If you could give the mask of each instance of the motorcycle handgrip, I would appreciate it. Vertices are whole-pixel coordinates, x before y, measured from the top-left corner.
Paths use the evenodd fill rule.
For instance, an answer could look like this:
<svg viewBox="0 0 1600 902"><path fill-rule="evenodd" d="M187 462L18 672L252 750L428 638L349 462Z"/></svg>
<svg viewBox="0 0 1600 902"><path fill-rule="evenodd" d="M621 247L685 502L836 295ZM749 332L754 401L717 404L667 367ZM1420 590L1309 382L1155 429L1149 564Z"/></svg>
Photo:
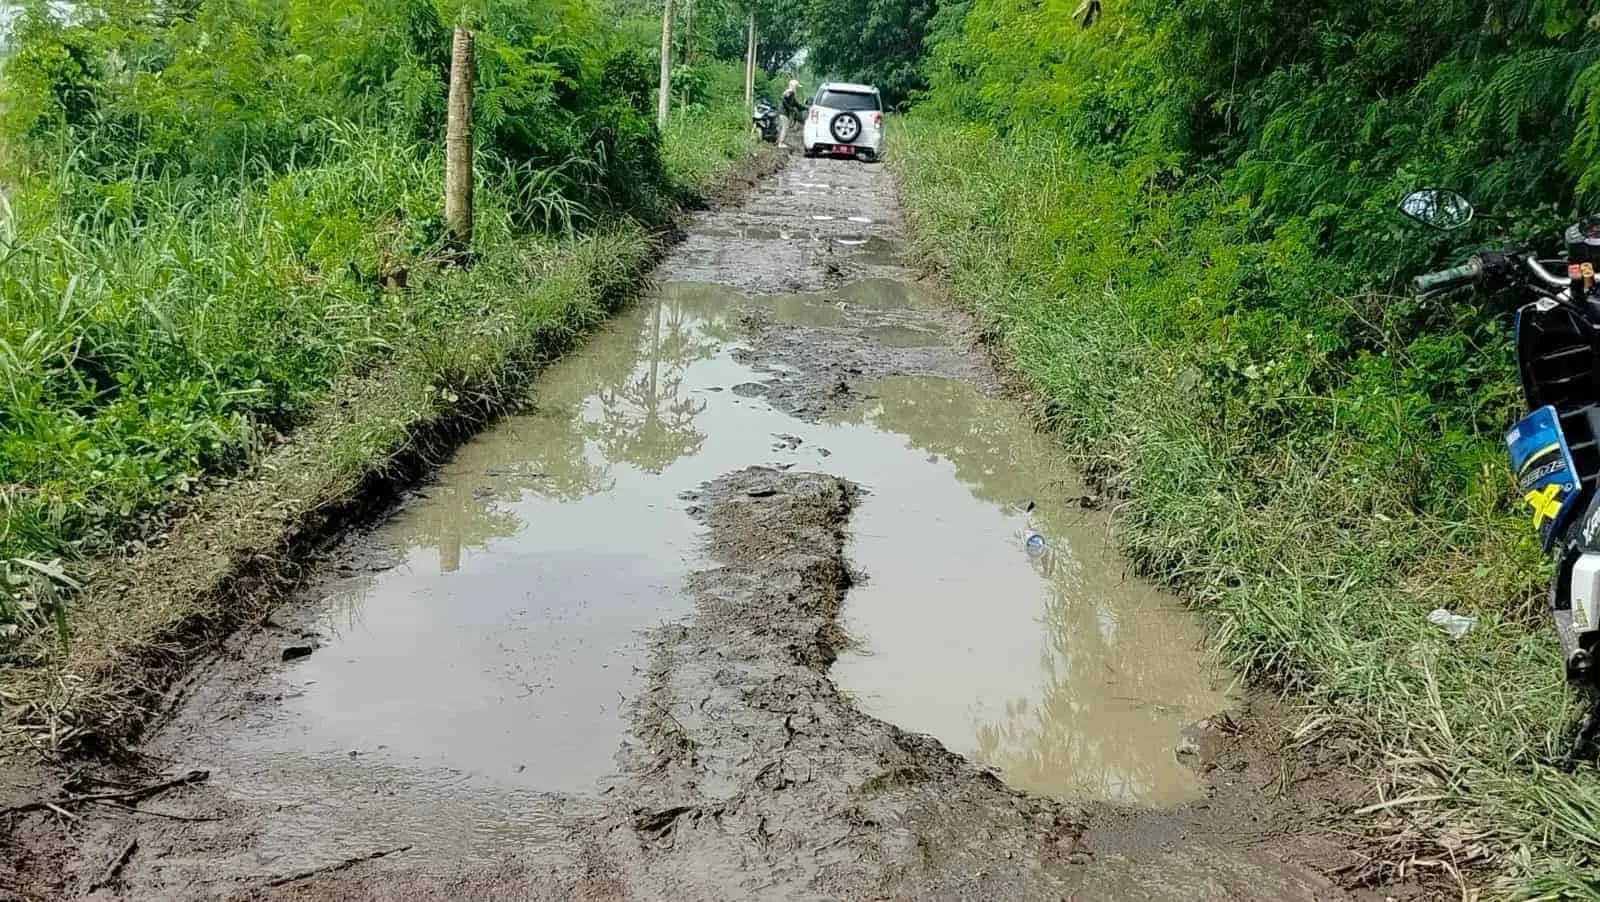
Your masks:
<svg viewBox="0 0 1600 902"><path fill-rule="evenodd" d="M1474 257L1462 265L1416 277L1413 284L1417 293L1424 294L1453 288L1477 282L1483 272L1483 264L1479 258Z"/></svg>

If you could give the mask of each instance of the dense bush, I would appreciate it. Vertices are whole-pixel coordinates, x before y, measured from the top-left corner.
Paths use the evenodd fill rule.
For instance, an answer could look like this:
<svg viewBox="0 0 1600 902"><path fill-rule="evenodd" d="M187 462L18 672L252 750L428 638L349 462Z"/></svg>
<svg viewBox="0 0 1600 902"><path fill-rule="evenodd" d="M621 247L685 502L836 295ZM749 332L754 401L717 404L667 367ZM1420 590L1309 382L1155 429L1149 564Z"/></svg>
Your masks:
<svg viewBox="0 0 1600 902"><path fill-rule="evenodd" d="M916 93L926 87L921 62L925 34L938 6L934 0L810 0L803 19L811 50L807 63L826 77L837 77L877 85L888 105L900 108Z"/></svg>
<svg viewBox="0 0 1600 902"><path fill-rule="evenodd" d="M354 123L404 143L437 141L442 137L444 87L448 73L451 16L474 25L477 38L476 126L479 146L511 170L558 168L563 195L587 208L631 211L665 184L653 122L649 66L635 47L609 39L600 10L584 4L495 3L481 13L420 0L384 3L361 0L190 3L181 8L152 0L75 4L70 25L41 3L27 7L16 25L17 52L6 63L5 113L0 126L36 168L56 169L69 148L72 166L92 192L102 183L127 187L142 178L189 178L194 185L310 166L327 149L327 130Z"/></svg>

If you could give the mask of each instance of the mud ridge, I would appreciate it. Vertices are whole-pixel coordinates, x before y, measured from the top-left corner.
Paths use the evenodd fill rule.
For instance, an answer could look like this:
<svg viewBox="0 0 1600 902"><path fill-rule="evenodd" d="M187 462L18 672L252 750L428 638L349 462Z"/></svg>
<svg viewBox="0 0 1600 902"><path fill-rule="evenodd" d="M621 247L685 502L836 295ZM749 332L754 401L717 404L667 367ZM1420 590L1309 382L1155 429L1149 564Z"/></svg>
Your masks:
<svg viewBox="0 0 1600 902"><path fill-rule="evenodd" d="M737 205L763 180L781 170L789 160L789 155L772 145L763 144L754 154L735 163L719 184L710 189L704 198L692 198L684 204L688 210L714 210Z"/></svg>
<svg viewBox="0 0 1600 902"><path fill-rule="evenodd" d="M988 394L998 394L999 382L959 343L952 343L947 336L964 336L968 329L963 317L927 309L889 312L859 309L835 292L825 291L799 297L831 305L840 312L836 327L778 322L760 304L747 305L742 321L750 336L750 346L734 354L766 378L742 391L809 423L855 408L866 398L861 386L890 376L925 376L961 380ZM925 346L897 347L873 339L874 330L927 328L931 322L945 329Z"/></svg>
<svg viewBox="0 0 1600 902"><path fill-rule="evenodd" d="M690 622L661 630L646 690L632 706L637 743L622 756L633 778L626 821L614 822L609 835L620 872L638 888L674 886L695 898L804 898L1047 898L1059 891L1078 853L1081 818L1065 805L1019 793L930 740L861 714L833 687L826 670L846 639L834 619L852 578L844 556L845 524L859 491L835 476L749 468L716 480L691 499L709 530L707 544L717 567L697 573L690 582L698 603Z"/></svg>

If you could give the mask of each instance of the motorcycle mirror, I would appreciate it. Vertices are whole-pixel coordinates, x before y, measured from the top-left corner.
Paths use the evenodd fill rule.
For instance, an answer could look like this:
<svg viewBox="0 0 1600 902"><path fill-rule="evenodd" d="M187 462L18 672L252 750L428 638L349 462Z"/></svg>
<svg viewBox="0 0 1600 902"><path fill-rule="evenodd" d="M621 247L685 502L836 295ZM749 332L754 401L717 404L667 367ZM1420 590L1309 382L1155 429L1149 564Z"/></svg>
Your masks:
<svg viewBox="0 0 1600 902"><path fill-rule="evenodd" d="M1425 188L1411 192L1403 197L1398 206L1399 212L1418 222L1443 231L1448 231L1460 228L1472 221L1474 214L1473 206L1467 198L1457 192L1447 189Z"/></svg>

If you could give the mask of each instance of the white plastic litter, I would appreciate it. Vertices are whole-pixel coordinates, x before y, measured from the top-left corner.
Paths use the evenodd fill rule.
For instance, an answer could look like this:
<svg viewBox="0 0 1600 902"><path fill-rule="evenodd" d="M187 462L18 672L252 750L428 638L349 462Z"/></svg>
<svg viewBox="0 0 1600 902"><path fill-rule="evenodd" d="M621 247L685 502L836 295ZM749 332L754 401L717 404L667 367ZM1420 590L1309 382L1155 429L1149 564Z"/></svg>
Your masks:
<svg viewBox="0 0 1600 902"><path fill-rule="evenodd" d="M1428 620L1446 630L1453 639L1461 639L1475 628L1478 622L1478 618L1474 616L1458 615L1444 609L1436 609L1428 615Z"/></svg>

